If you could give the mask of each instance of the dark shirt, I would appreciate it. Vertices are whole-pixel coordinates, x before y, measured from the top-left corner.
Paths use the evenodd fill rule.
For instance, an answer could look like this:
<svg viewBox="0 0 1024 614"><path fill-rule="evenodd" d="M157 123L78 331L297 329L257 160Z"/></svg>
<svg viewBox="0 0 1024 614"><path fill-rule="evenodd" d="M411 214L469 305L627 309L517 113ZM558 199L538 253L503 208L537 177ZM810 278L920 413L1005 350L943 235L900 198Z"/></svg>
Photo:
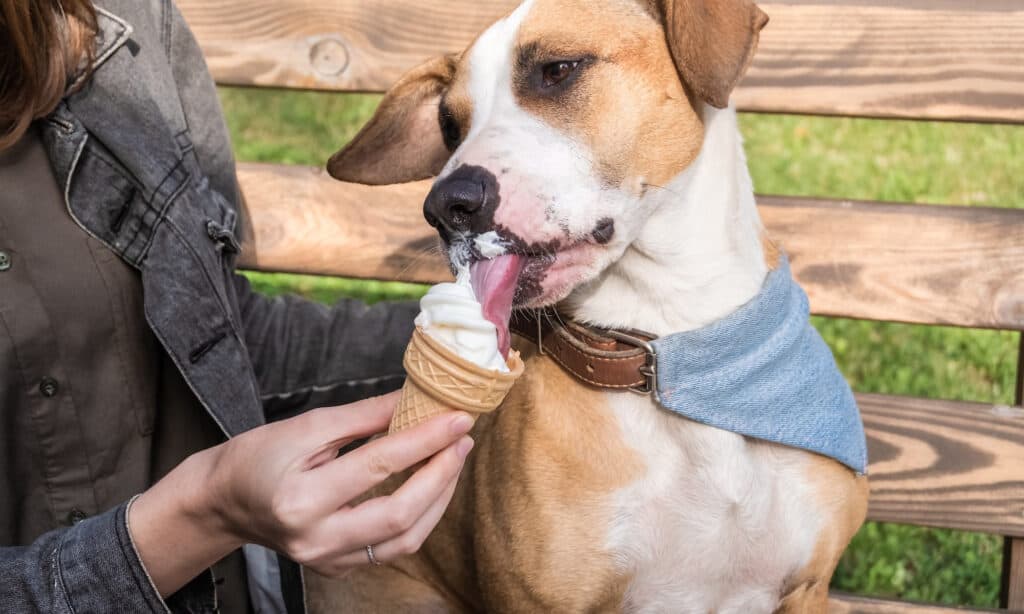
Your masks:
<svg viewBox="0 0 1024 614"><path fill-rule="evenodd" d="M140 274L99 241L88 235L70 218L38 134L33 129L13 148L0 153L0 438L0 493L0 544L28 545L46 532L113 508L146 488L195 451L220 443L224 436L199 403L146 324ZM249 611L243 559L238 553L213 570L219 580L218 599L222 613Z"/></svg>

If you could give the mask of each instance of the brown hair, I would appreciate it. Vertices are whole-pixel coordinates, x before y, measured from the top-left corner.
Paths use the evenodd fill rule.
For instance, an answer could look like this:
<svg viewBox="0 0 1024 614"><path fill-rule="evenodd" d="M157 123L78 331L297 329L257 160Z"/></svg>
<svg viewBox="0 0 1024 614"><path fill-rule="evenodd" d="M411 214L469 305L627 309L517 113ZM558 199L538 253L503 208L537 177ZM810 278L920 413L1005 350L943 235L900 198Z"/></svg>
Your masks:
<svg viewBox="0 0 1024 614"><path fill-rule="evenodd" d="M18 141L34 120L49 114L66 94L70 83L91 62L97 28L95 11L91 0L0 0L0 151Z"/></svg>

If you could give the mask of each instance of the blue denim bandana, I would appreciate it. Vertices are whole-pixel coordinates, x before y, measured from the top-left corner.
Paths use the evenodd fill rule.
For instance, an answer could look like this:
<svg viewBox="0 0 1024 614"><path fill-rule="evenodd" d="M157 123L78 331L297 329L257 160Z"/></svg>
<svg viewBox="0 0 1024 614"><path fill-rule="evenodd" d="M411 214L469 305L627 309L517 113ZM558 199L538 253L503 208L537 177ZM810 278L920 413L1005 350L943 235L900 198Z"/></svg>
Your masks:
<svg viewBox="0 0 1024 614"><path fill-rule="evenodd" d="M866 473L867 457L866 441L860 414L849 386L836 366L832 353L809 321L809 304L805 293L792 278L788 262L784 257L777 269L769 273L760 294L726 318L698 330L666 336L653 342L658 354L657 394L660 405L689 419L746 436L815 452L835 459L861 474Z"/></svg>

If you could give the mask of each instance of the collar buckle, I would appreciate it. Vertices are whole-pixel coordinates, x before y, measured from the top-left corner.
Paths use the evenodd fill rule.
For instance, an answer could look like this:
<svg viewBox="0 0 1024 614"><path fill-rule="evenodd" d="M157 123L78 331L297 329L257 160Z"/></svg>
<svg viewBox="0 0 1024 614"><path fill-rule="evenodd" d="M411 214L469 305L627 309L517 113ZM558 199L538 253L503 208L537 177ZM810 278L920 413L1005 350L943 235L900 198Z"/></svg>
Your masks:
<svg viewBox="0 0 1024 614"><path fill-rule="evenodd" d="M653 395L656 391L658 357L657 352L651 341L657 337L646 332L632 329L624 330L603 330L603 334L622 343L635 347L644 351L646 355L645 364L639 368L639 373L645 377L645 382L641 385L629 388L628 390L637 394L645 396Z"/></svg>

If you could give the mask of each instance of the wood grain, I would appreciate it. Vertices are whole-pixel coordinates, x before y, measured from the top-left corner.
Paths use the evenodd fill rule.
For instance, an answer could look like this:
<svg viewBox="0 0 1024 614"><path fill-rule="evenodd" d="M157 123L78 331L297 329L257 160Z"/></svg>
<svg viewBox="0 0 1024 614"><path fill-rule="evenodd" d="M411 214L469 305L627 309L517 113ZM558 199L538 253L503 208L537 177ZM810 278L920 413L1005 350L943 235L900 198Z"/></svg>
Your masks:
<svg viewBox="0 0 1024 614"><path fill-rule="evenodd" d="M791 0L760 3L772 20L763 33L759 53L734 99L741 110L1005 122L1024 122L1024 5L998 0L963 2L915 0ZM478 32L519 3L515 0L448 0L427 3L407 0L180 0L178 4L198 37L216 79L223 84L342 90L384 91L407 69L432 55L461 51Z"/></svg>
<svg viewBox="0 0 1024 614"><path fill-rule="evenodd" d="M1004 549L1003 572L1001 591L1001 599L1003 606L1015 610L1024 611L1024 538L1005 538ZM1017 377L1015 397L1017 405L1024 406L1024 332L1019 335L1019 343L1017 365Z"/></svg>
<svg viewBox="0 0 1024 614"><path fill-rule="evenodd" d="M1004 573L1003 580L1005 584L1003 594L1004 605L1011 610L1024 612L1024 539L1018 538L1007 538L1004 554Z"/></svg>
<svg viewBox="0 0 1024 614"><path fill-rule="evenodd" d="M1024 210L840 202L790 198L763 197L761 211L771 236L789 252L795 274L808 291L815 314L920 323L1024 330ZM429 186L425 183L377 188L336 183L319 170L303 167L244 164L238 169L255 228L255 241L246 246L242 265L265 270L424 282L448 279L448 273L437 251L437 235L423 220L420 206Z"/></svg>
<svg viewBox="0 0 1024 614"><path fill-rule="evenodd" d="M903 601L894 601L868 598L832 592L829 605L829 614L943 614L997 612L1000 610L984 610L912 603Z"/></svg>
<svg viewBox="0 0 1024 614"><path fill-rule="evenodd" d="M767 230L790 255L795 275L808 292L815 314L932 324L943 324L985 328L1024 329L1024 211L974 207L933 206L771 197L758 197Z"/></svg>
<svg viewBox="0 0 1024 614"><path fill-rule="evenodd" d="M339 183L328 177L324 171L308 167L280 165L239 164L238 172L253 229L254 240L244 245L240 266L262 270L433 283L450 277L438 250L438 235L424 221L421 205L430 185L425 182L379 188Z"/></svg>
<svg viewBox="0 0 1024 614"><path fill-rule="evenodd" d="M879 395L862 394L857 397L869 439L869 472L871 491L868 516L872 520L951 528L1024 537L1024 408Z"/></svg>
<svg viewBox="0 0 1024 614"><path fill-rule="evenodd" d="M833 114L896 118L917 118L1024 122L1024 69L1018 61L1024 50L1024 5L1004 2L934 3L918 0L888 2L792 2L764 5L772 20L765 31L753 67L734 97L738 107L750 111Z"/></svg>

